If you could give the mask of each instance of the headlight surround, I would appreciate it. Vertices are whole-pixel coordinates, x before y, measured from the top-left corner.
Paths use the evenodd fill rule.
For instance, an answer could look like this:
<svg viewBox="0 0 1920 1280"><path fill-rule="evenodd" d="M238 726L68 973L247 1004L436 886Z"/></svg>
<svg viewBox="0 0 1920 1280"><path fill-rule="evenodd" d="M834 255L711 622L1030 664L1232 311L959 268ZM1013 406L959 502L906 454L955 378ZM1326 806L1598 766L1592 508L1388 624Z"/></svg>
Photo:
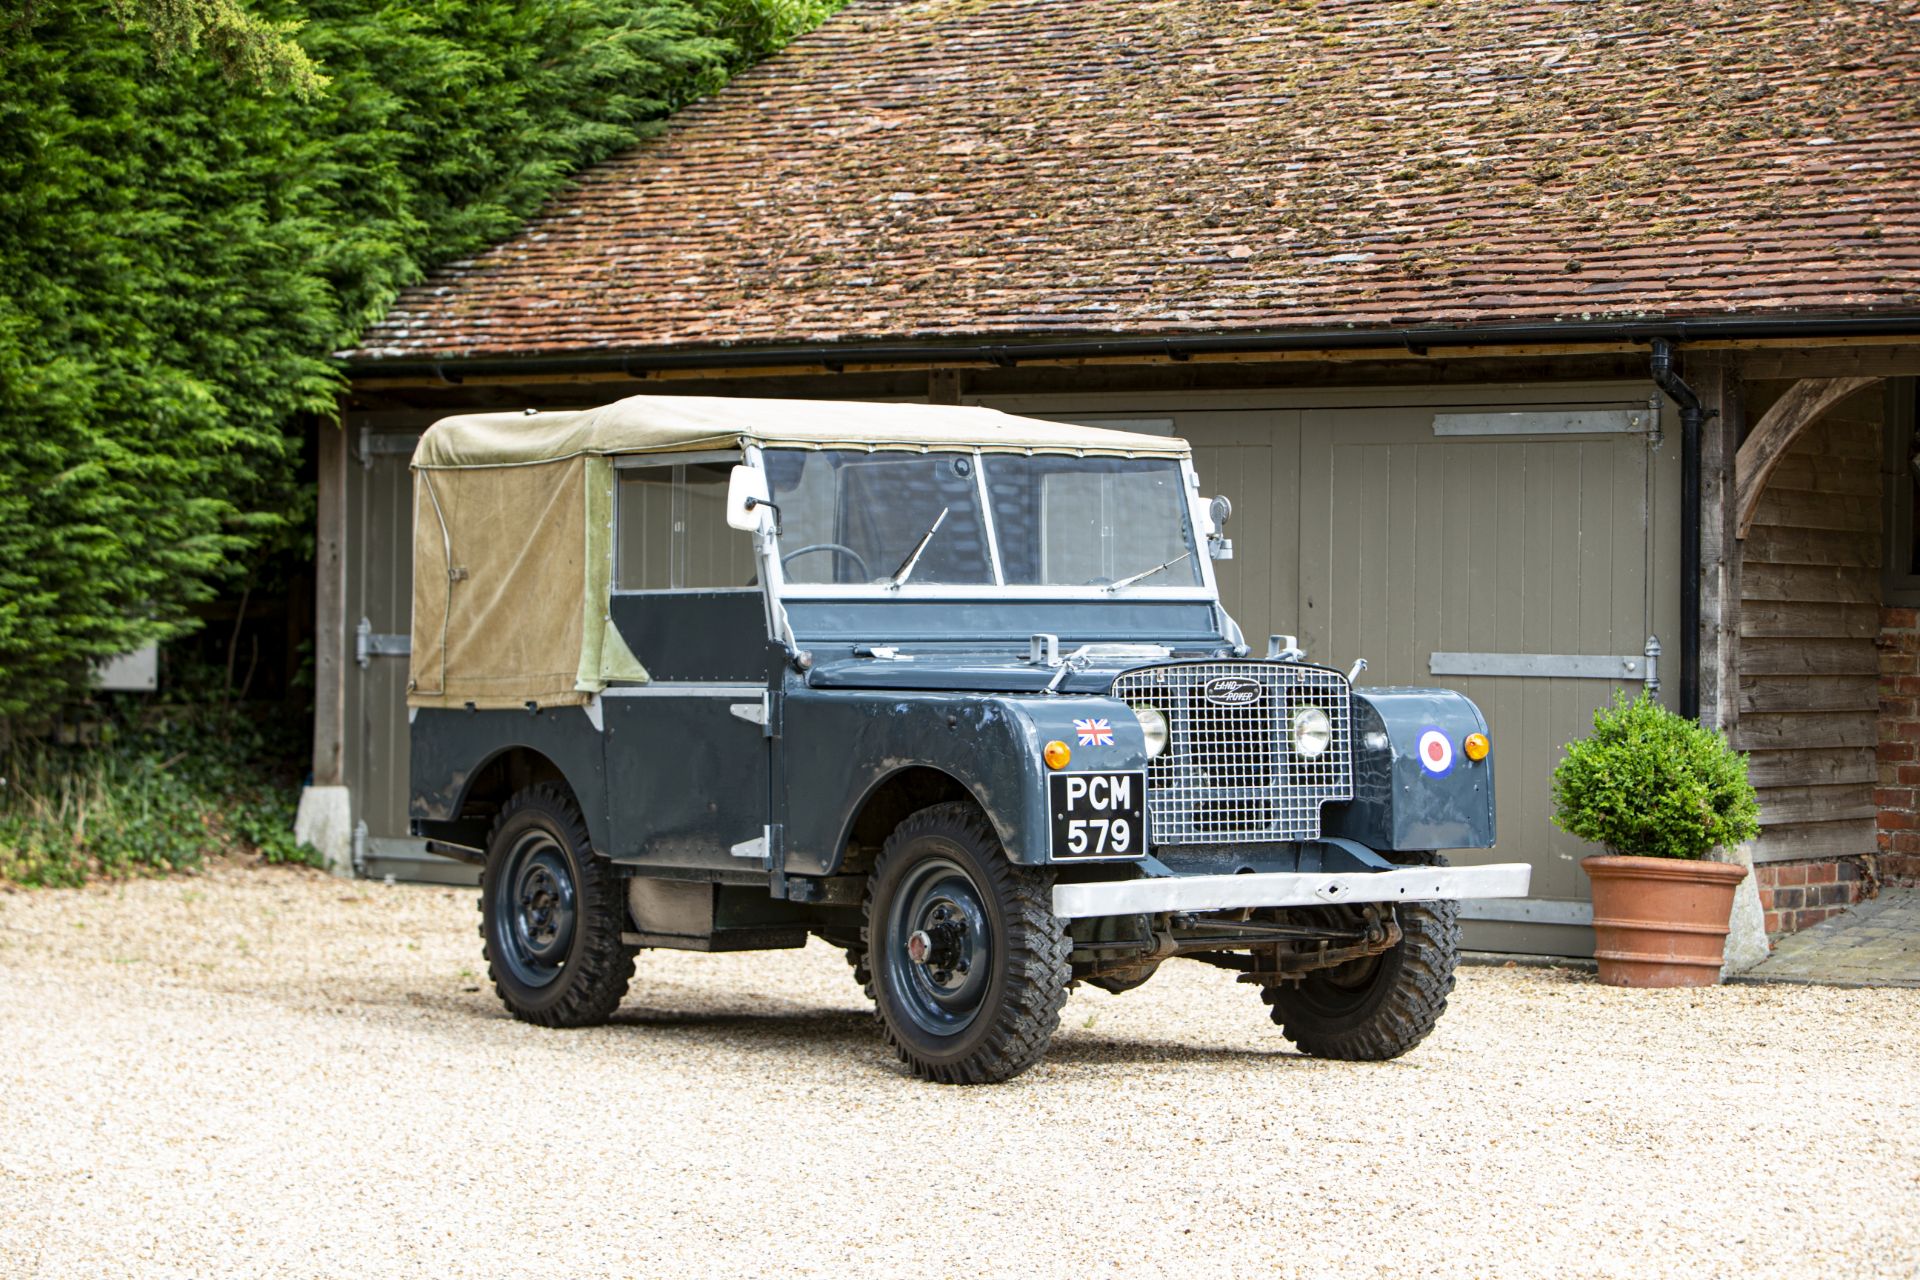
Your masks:
<svg viewBox="0 0 1920 1280"><path fill-rule="evenodd" d="M1151 758L1159 756L1166 748L1170 739L1170 730L1164 714L1157 709L1143 704L1132 704L1130 708L1138 720L1144 736L1147 756Z"/></svg>
<svg viewBox="0 0 1920 1280"><path fill-rule="evenodd" d="M1325 710L1314 706L1304 706L1295 713L1292 720L1293 748L1296 754L1307 759L1317 758L1326 752L1332 742L1333 730L1331 719Z"/></svg>

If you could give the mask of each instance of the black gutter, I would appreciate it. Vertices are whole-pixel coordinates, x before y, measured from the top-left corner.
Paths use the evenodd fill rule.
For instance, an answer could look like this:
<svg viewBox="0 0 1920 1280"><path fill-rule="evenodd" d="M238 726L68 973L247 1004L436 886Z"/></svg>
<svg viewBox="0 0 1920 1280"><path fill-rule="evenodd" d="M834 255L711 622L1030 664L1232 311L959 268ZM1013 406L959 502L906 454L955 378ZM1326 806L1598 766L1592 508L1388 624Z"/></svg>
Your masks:
<svg viewBox="0 0 1920 1280"><path fill-rule="evenodd" d="M1401 348L1418 357L1432 347L1477 347L1718 340L1909 336L1920 342L1920 314L1837 317L1762 317L1463 326L1421 326L1378 328L1314 328L1133 337L1085 337L1015 341L954 341L948 340L706 346L619 352L603 350L471 358L352 355L341 358L346 372L372 377L431 377L456 382L465 377L623 373L638 377L658 371L768 367L815 367L837 372L864 365L974 365L1006 368L1025 362L1104 358L1183 359L1198 354L1254 354L1285 351Z"/></svg>
<svg viewBox="0 0 1920 1280"><path fill-rule="evenodd" d="M1699 396L1673 371L1671 344L1662 337L1651 341L1650 376L1665 394L1680 406L1682 427L1681 524L1680 715L1696 720L1700 712L1699 685L1699 637L1701 609L1701 428L1704 412Z"/></svg>

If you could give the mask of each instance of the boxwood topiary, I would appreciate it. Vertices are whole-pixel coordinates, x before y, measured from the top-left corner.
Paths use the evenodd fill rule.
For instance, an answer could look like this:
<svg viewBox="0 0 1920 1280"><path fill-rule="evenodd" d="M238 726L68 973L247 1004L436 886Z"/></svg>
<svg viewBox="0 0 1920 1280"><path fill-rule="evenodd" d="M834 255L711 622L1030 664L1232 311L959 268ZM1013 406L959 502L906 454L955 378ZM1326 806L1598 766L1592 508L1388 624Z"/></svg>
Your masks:
<svg viewBox="0 0 1920 1280"><path fill-rule="evenodd" d="M1592 735L1569 745L1553 776L1554 823L1569 834L1604 846L1611 854L1702 859L1715 849L1751 840L1759 830L1757 799L1747 775L1747 758L1730 747L1725 736L1664 708L1644 693L1630 701L1620 692L1612 705L1595 711Z"/></svg>

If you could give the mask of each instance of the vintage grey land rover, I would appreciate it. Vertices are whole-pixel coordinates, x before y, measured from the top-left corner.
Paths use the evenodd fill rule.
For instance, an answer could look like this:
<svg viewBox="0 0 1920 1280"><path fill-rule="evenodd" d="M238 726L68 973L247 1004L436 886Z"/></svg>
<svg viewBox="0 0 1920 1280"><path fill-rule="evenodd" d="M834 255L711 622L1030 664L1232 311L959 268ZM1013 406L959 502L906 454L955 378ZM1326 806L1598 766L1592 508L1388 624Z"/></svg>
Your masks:
<svg viewBox="0 0 1920 1280"><path fill-rule="evenodd" d="M1224 502L1204 500L1183 440L1025 419L981 408L640 396L591 411L453 416L427 430L417 449L410 707L412 827L434 850L482 865L481 928L492 982L514 1017L558 1028L605 1021L625 995L638 949L773 950L818 937L846 950L888 1040L915 1075L946 1082L1004 1081L1041 1058L1073 981L1121 993L1176 956L1230 969L1259 990L1284 1034L1306 1053L1349 1060L1395 1057L1427 1035L1453 987L1459 898L1524 895L1525 864L1449 868L1434 850L1493 844L1495 799L1486 724L1472 702L1446 690L1352 687L1353 676L1311 662L1284 636L1255 657L1217 598L1211 560L1225 554Z"/></svg>

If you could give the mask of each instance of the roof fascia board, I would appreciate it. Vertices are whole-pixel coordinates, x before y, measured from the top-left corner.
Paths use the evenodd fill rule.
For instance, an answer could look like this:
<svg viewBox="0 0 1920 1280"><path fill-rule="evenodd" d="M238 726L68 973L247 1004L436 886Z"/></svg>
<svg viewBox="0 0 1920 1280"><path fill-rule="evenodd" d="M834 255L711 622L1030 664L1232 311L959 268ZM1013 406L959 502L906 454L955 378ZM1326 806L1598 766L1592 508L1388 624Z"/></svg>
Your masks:
<svg viewBox="0 0 1920 1280"><path fill-rule="evenodd" d="M345 373L360 383L426 380L437 385L550 378L569 380L712 376L770 376L859 370L877 372L953 367L1159 363L1168 361L1445 359L1466 357L1605 354L1640 350L1656 338L1698 347L1739 349L1920 340L1920 314L1846 317L1757 317L1500 326L1374 328L1337 331L1310 329L1256 333L1087 338L1009 342L866 343L653 349L634 352L583 351L517 356L434 358L355 356L340 361Z"/></svg>

